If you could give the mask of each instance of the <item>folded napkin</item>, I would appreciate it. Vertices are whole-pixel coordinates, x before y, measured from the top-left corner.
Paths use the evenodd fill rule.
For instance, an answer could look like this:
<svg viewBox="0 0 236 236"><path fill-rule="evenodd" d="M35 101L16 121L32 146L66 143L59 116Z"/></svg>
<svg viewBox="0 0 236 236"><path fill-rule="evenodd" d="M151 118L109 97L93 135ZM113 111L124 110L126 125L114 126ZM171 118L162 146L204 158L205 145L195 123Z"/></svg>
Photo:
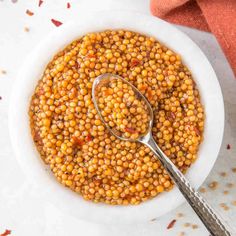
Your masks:
<svg viewBox="0 0 236 236"><path fill-rule="evenodd" d="M236 0L169 0L151 0L151 10L152 14L173 23L187 26L196 28L200 30L211 32L215 35L223 50L236 76Z"/></svg>

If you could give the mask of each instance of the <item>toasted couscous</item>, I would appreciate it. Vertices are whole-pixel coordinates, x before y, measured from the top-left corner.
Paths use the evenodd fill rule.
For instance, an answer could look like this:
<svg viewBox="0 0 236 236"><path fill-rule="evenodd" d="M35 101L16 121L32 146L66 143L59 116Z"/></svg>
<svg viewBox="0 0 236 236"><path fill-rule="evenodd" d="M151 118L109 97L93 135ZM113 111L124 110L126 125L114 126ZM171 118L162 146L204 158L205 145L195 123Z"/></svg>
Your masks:
<svg viewBox="0 0 236 236"><path fill-rule="evenodd" d="M152 130L154 138L163 151L181 171L185 172L196 159L199 146L203 138L204 118L204 110L200 100L199 92L188 69L182 62L180 56L153 38L137 33L124 30L109 30L102 32L88 34L73 42L55 56L47 66L34 91L29 109L30 123L33 138L41 157L50 168L59 182L80 194L87 200L121 205L138 204L156 196L163 191L170 191L174 186L168 174L149 148L137 142L122 141L112 135L101 121L92 101L91 93L93 82L97 76L106 73L111 73L119 75L134 85L149 101L154 111L154 124ZM142 120L140 124L142 134Z"/></svg>

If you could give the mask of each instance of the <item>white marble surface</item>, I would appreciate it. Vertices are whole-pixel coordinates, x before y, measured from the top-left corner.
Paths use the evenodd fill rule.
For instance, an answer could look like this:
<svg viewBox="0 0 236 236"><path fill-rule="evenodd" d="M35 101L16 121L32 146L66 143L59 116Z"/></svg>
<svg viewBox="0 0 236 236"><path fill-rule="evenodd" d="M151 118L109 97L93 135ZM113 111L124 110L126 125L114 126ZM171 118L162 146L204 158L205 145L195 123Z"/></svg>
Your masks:
<svg viewBox="0 0 236 236"><path fill-rule="evenodd" d="M177 235L181 232L185 232L185 235L198 236L209 235L203 226L187 204L183 205L174 211L157 220L137 225L101 225L81 221L63 213L53 206L37 197L37 190L24 175L22 171L16 162L10 143L8 131L8 117L7 113L11 89L18 70L25 57L43 37L56 27L50 21L51 17L65 22L72 19L77 14L82 14L89 10L102 10L106 9L133 10L149 15L149 2L145 0L122 0L118 1L112 0L71 0L71 9L66 9L66 0L45 0L40 9L37 1L18 0L14 5L10 0L0 0L0 94L1 98L0 103L0 216L0 235L6 229L12 229L12 235L23 236L33 235L38 236L72 236L76 235L95 236L121 235L154 236ZM236 207L230 203L236 200L236 187L228 188L226 183L236 183L236 173L231 172L231 168L236 167L236 81L220 48L212 35L183 27L179 27L195 41L202 49L212 64L216 72L223 91L226 113L225 135L220 154L214 168L205 182L205 186L213 180L219 181L219 186L215 191L207 189L204 195L229 223L235 228ZM175 226L169 230L165 229L173 218L177 219ZM187 222L198 225L197 229L182 226ZM218 205L225 202L229 207L228 212ZM26 9L32 10L35 14L31 17L25 14ZM184 213L184 218L175 218L178 212ZM220 177L219 172L227 172L227 177ZM24 27L30 27L30 32L24 32ZM227 144L231 144L231 150L226 149ZM226 196L222 193L226 190L230 191ZM2 74L1 70L6 70L8 74Z"/></svg>

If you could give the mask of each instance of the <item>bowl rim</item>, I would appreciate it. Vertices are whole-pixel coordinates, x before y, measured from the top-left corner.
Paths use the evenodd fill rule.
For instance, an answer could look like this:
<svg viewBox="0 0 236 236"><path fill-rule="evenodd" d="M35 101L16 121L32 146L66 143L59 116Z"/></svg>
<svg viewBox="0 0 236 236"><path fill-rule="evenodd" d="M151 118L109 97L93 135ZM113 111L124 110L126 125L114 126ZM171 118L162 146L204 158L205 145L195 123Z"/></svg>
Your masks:
<svg viewBox="0 0 236 236"><path fill-rule="evenodd" d="M174 209L183 203L184 199L175 186L173 190L161 194L153 199L136 206L113 206L102 204L95 204L84 200L74 192L66 189L60 185L44 165L40 158L35 158L35 155L39 157L30 134L28 115L28 111L29 101L38 80L42 74L45 67L55 54L62 49L73 40L89 32L101 31L107 29L123 29L132 30L146 35L150 35L154 37L159 41L182 56L184 64L186 64L192 73L201 95L201 100L205 107L206 116L204 136L205 141L201 145L196 162L191 166L186 175L189 180L195 188L199 187L209 174L216 160L222 142L224 127L224 107L221 89L214 71L206 57L201 50L190 38L170 24L156 17L128 11L99 11L77 16L74 21L63 25L48 35L32 52L27 58L18 74L17 79L13 87L9 110L9 129L12 146L17 160L25 173L30 179L34 181L38 188L38 193L40 197L52 203L62 210L78 218L91 221L103 223L113 223L117 224L122 223L141 222L149 220L159 217ZM205 155L207 159L203 159Z"/></svg>

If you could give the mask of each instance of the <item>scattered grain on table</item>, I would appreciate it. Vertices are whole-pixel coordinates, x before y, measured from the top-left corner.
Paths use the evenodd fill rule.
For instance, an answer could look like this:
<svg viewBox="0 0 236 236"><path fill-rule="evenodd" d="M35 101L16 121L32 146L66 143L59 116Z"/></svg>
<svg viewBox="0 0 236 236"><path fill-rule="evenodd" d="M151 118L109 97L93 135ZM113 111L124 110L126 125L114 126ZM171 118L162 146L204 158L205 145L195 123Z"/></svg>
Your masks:
<svg viewBox="0 0 236 236"><path fill-rule="evenodd" d="M228 183L227 182L226 187L231 188L235 187L234 186L234 184L232 183Z"/></svg>
<svg viewBox="0 0 236 236"><path fill-rule="evenodd" d="M180 218L184 216L184 214L182 213L177 213L176 217L177 215L177 218Z"/></svg>
<svg viewBox="0 0 236 236"><path fill-rule="evenodd" d="M6 74L7 73L6 70L0 69L0 74Z"/></svg>
<svg viewBox="0 0 236 236"><path fill-rule="evenodd" d="M27 32L31 31L30 30L28 27L24 27L24 31Z"/></svg>
<svg viewBox="0 0 236 236"><path fill-rule="evenodd" d="M192 224L192 229L197 229L199 226L196 224Z"/></svg>
<svg viewBox="0 0 236 236"><path fill-rule="evenodd" d="M225 172L220 172L220 176L225 177L227 176L227 173Z"/></svg>
<svg viewBox="0 0 236 236"><path fill-rule="evenodd" d="M228 211L230 209L227 205L226 203L220 203L220 207L224 209L226 211Z"/></svg>
<svg viewBox="0 0 236 236"><path fill-rule="evenodd" d="M185 232L181 232L177 235L180 236L185 236Z"/></svg>
<svg viewBox="0 0 236 236"><path fill-rule="evenodd" d="M199 191L202 193L205 193L206 192L206 188L202 187L201 187Z"/></svg>
<svg viewBox="0 0 236 236"><path fill-rule="evenodd" d="M208 187L212 190L218 189L217 188L219 184L217 181L212 181L212 182L208 184Z"/></svg>
<svg viewBox="0 0 236 236"><path fill-rule="evenodd" d="M232 167L232 172L235 173L236 173L236 167L234 167L233 169Z"/></svg>
<svg viewBox="0 0 236 236"><path fill-rule="evenodd" d="M224 191L223 192L224 195L228 195L229 193L230 192L226 190Z"/></svg>
<svg viewBox="0 0 236 236"><path fill-rule="evenodd" d="M192 225L188 222L186 222L186 224L185 222L183 226L186 227L190 227Z"/></svg>
<svg viewBox="0 0 236 236"><path fill-rule="evenodd" d="M230 203L234 206L236 206L236 200L234 201L233 201Z"/></svg>

